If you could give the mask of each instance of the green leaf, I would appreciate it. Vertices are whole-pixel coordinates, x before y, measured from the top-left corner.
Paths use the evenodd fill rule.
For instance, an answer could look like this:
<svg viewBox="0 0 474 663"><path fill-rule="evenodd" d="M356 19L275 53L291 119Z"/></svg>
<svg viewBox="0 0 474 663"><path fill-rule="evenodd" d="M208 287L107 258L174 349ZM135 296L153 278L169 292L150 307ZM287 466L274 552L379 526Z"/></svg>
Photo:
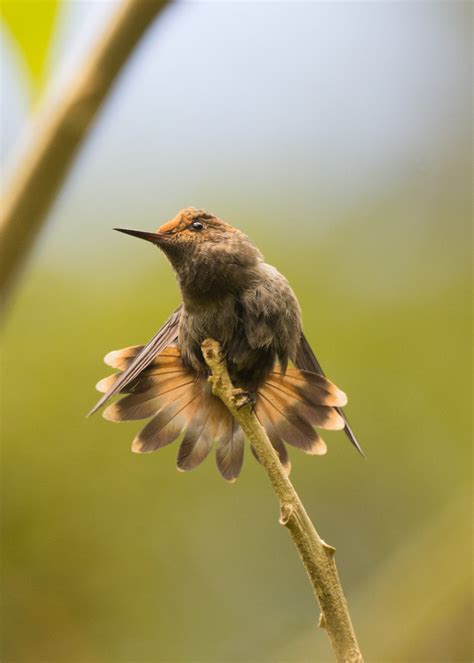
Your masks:
<svg viewBox="0 0 474 663"><path fill-rule="evenodd" d="M59 12L60 0L0 0L0 17L18 46L25 63L29 78L32 95L38 97L44 86L46 79L49 52Z"/></svg>

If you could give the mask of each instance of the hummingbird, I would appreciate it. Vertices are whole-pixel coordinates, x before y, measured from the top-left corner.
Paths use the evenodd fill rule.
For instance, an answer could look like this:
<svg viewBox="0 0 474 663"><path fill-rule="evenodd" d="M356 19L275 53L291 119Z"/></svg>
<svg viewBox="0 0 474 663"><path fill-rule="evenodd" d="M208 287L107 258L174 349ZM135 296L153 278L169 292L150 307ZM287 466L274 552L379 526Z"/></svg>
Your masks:
<svg viewBox="0 0 474 663"><path fill-rule="evenodd" d="M109 421L150 419L132 442L132 451L139 453L153 452L173 442L184 433L178 451L177 468L182 471L191 470L201 464L215 444L217 467L223 478L231 482L236 480L242 468L244 449L244 436L240 427L220 400L212 394L208 381L209 371L200 347L206 338L212 338L220 343L233 385L248 397L260 422L265 429L284 469L289 473L291 466L285 442L309 454L326 454L326 444L316 429L343 430L358 452L362 451L342 408L347 404L347 396L326 377L302 330L302 316L299 303L286 278L266 262L258 249L245 234L209 212L191 207L182 210L171 220L152 232L120 228L114 230L151 242L163 252L175 272L183 301L147 344L127 347L107 354L103 361L119 371L98 382L97 389L104 394L89 414L93 414L114 395L121 394L122 398L109 405L102 415Z"/></svg>

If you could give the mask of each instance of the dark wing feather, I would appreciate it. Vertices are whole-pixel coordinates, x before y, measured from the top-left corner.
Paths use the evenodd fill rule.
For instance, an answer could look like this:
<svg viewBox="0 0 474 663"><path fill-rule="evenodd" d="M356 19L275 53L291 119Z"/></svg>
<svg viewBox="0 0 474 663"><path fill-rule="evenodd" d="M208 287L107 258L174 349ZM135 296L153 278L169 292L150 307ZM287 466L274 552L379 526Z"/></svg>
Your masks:
<svg viewBox="0 0 474 663"><path fill-rule="evenodd" d="M297 351L295 361L295 366L300 369L318 373L324 376L324 372L305 336L302 331L300 342ZM362 449L355 436L351 428L347 418L342 408L337 407L337 411L343 418L345 422L344 431L351 443L352 443L362 456L364 456Z"/></svg>
<svg viewBox="0 0 474 663"><path fill-rule="evenodd" d="M306 370L320 374L325 375L323 370L309 344L303 332L302 331L299 345L298 345L295 362L295 366L303 370Z"/></svg>
<svg viewBox="0 0 474 663"><path fill-rule="evenodd" d="M143 348L128 367L127 369L123 371L113 385L100 399L87 416L91 416L111 398L130 382L136 378L153 360L163 349L177 340L178 334L178 327L182 309L182 305L180 305L160 329Z"/></svg>

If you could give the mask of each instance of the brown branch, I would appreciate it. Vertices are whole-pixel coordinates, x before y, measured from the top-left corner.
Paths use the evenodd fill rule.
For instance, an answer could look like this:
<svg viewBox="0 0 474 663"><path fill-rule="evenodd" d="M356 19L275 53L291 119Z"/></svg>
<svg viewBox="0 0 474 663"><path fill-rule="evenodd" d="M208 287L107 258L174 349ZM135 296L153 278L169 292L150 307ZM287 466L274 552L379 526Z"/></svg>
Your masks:
<svg viewBox="0 0 474 663"><path fill-rule="evenodd" d="M238 390L234 390L219 344L211 339L206 339L202 345L203 355L211 372L210 381L213 393L220 398L240 425L268 475L280 504L280 523L286 526L297 548L310 580L321 610L320 626L326 629L338 663L363 663L363 658L358 645L345 598L338 575L334 557L335 549L323 541L319 536L289 478L283 469L278 457L266 433L249 405L240 406Z"/></svg>
<svg viewBox="0 0 474 663"><path fill-rule="evenodd" d="M141 37L161 10L168 4L168 0L123 0L121 5L57 107L45 117L38 130L29 151L14 174L2 203L0 215L0 239L1 243L0 268L0 295L2 305L12 287L14 277L23 263L59 190L76 154L114 81Z"/></svg>

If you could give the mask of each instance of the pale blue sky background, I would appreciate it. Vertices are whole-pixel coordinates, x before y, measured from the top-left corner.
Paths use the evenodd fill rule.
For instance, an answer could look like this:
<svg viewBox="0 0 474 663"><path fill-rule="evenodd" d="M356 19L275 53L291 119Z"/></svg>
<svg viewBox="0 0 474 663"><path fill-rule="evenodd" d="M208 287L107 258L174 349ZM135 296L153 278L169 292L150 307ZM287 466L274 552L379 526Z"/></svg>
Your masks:
<svg viewBox="0 0 474 663"><path fill-rule="evenodd" d="M445 166L454 160L468 178L470 115L470 63L469 4L454 2L312 2L179 2L169 7L143 40L115 88L86 143L42 237L38 255L73 266L112 243L114 254L124 257L132 248L109 232L114 225L154 228L188 204L208 208L249 232L283 234L297 230L301 238L313 241L349 220L354 211L371 213L379 200L393 199L394 220L385 219L387 242L398 241L389 226L409 227L412 243L421 242L437 206L436 195L442 185ZM117 3L113 2L68 2L64 6L51 56L52 81L58 94ZM2 31L1 52L3 63L2 160L16 151L28 117L27 96L20 58L9 38ZM466 180L457 183L465 190Z"/></svg>

